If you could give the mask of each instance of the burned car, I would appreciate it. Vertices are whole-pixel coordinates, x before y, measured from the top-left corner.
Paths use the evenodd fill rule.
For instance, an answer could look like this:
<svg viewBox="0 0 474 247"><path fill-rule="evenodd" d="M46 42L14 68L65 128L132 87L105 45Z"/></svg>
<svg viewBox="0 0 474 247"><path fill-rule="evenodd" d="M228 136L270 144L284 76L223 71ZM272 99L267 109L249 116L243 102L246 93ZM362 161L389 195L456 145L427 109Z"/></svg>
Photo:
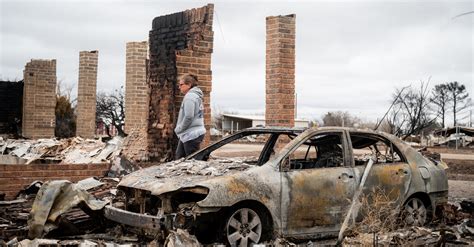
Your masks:
<svg viewBox="0 0 474 247"><path fill-rule="evenodd" d="M127 203L121 208L112 205L105 208L105 216L111 220L134 227L151 236L165 236L170 229L183 228L195 234L202 243L223 242L235 246L245 246L265 241L277 236L295 239L310 239L337 235L345 218L366 167L371 162L371 168L366 177L363 191L369 192L376 187L386 192L404 214L404 222L411 225L423 225L434 215L437 205L447 202L448 187L445 164L428 159L396 137L385 133L347 128L329 128L294 129L290 128L250 128L229 136L183 159L147 168L133 173L123 178L118 187L127 198Z"/></svg>

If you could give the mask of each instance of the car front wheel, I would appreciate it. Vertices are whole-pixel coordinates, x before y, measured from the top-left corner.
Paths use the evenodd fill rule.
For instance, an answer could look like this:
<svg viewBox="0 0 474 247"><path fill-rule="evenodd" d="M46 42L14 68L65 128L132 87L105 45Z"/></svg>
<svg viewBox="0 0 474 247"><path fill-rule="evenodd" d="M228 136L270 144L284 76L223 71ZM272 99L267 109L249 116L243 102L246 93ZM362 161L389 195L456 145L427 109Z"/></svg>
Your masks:
<svg viewBox="0 0 474 247"><path fill-rule="evenodd" d="M415 197L408 200L404 207L403 214L404 223L410 226L422 226L426 223L427 219L428 211L421 199Z"/></svg>
<svg viewBox="0 0 474 247"><path fill-rule="evenodd" d="M252 244L257 244L261 240L262 234L263 223L262 218L254 209L242 207L232 212L226 221L225 228L225 232L228 243L232 246L242 246L246 247Z"/></svg>

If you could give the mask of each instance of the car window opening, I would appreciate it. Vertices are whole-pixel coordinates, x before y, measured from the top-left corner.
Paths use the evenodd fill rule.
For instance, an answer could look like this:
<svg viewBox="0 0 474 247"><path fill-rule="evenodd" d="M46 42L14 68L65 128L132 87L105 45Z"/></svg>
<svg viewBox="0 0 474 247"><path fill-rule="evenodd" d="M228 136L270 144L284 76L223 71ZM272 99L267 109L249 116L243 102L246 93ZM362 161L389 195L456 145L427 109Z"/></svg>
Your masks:
<svg viewBox="0 0 474 247"><path fill-rule="evenodd" d="M350 135L352 144L354 158L354 162L355 166L361 166L366 165L371 157L374 161L374 164L381 164L403 162L400 153L393 143L387 140L382 140L378 138L370 136L365 136L353 134Z"/></svg>
<svg viewBox="0 0 474 247"><path fill-rule="evenodd" d="M343 147L340 134L320 134L322 135L317 135L309 139L303 143L289 156L290 168L291 170L300 169L308 169L323 168L344 166Z"/></svg>

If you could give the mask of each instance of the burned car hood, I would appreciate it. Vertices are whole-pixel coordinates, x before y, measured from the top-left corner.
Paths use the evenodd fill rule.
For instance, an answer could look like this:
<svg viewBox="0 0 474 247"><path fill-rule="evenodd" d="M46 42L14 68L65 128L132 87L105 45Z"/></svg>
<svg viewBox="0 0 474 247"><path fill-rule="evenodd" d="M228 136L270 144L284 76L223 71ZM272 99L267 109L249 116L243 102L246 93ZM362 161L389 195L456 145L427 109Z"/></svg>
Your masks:
<svg viewBox="0 0 474 247"><path fill-rule="evenodd" d="M244 160L230 159L218 159L210 161L186 160L180 160L166 163L154 166L137 171L126 176L122 179L118 186L150 191L154 196L184 188L194 187L202 182L218 177L238 173L249 169L256 166L245 163Z"/></svg>

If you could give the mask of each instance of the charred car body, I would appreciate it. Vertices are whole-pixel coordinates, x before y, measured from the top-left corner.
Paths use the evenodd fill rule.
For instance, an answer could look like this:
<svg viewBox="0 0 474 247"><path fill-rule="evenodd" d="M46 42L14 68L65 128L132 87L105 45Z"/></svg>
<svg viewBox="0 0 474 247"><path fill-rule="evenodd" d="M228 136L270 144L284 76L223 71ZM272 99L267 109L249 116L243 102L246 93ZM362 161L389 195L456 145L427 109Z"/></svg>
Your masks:
<svg viewBox="0 0 474 247"><path fill-rule="evenodd" d="M375 187L383 189L406 214L405 222L414 225L423 225L431 218L437 206L447 201L448 185L444 165L428 159L396 137L378 132L346 128L314 128L305 130L290 128L250 128L230 136L199 151L184 159L141 170L124 177L118 187L127 196L127 204L122 207L107 206L105 210L106 217L117 222L139 228L142 232L153 235L166 235L167 231L177 228L188 228L204 243L219 240L225 241L229 244L243 246L264 241L275 236L303 239L337 235L369 160L374 160L363 190L369 192ZM251 140L255 147L246 152L238 142L243 139ZM235 151L246 159L221 157Z"/></svg>

